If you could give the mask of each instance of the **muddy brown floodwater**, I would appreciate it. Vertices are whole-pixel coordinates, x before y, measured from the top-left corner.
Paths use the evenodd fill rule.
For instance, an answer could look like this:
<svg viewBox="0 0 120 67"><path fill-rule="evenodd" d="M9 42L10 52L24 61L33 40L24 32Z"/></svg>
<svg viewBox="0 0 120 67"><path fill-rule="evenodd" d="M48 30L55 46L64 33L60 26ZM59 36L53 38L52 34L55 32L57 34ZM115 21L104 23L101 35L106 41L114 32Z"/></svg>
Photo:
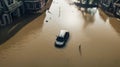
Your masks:
<svg viewBox="0 0 120 67"><path fill-rule="evenodd" d="M120 67L120 21L114 18L108 17L103 11L99 9L95 9L91 10L89 9L87 13L83 11L78 9L74 4L70 5L70 4L74 2L73 0L53 0L52 4L49 10L44 13L33 20L28 24L22 28L22 29L6 42L1 45L0 46L0 67ZM64 48L62 49L56 48L54 45L54 41L55 43L56 36L61 29L66 29L70 31L70 38L68 42Z"/></svg>

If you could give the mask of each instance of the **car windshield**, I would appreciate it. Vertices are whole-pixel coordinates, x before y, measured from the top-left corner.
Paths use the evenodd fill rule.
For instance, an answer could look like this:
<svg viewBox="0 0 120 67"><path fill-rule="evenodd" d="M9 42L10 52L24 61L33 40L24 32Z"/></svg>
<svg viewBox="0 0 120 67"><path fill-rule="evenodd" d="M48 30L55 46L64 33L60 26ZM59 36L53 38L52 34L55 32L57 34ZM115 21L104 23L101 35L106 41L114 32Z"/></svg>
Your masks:
<svg viewBox="0 0 120 67"><path fill-rule="evenodd" d="M55 40L62 42L64 41L64 38L62 37L57 37L57 39Z"/></svg>

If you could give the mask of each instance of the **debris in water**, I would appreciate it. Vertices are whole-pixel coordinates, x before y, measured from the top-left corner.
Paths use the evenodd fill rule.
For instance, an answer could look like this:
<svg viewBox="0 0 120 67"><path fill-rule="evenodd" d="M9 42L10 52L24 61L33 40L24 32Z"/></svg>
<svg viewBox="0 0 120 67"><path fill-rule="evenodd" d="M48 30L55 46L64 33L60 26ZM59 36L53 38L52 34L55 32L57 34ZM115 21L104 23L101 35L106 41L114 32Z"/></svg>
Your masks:
<svg viewBox="0 0 120 67"><path fill-rule="evenodd" d="M79 46L79 51L81 57L82 55L81 44Z"/></svg>
<svg viewBox="0 0 120 67"><path fill-rule="evenodd" d="M48 22L48 20L45 21Z"/></svg>
<svg viewBox="0 0 120 67"><path fill-rule="evenodd" d="M53 14L49 11L48 9L48 13Z"/></svg>

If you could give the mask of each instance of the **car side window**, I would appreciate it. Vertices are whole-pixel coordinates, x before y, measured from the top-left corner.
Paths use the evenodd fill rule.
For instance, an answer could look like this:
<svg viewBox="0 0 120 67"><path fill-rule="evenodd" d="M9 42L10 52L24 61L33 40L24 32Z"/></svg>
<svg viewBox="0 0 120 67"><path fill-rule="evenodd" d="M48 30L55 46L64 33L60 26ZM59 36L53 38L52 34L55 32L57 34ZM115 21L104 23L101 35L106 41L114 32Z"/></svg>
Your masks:
<svg viewBox="0 0 120 67"><path fill-rule="evenodd" d="M69 37L69 33L67 32L66 36Z"/></svg>
<svg viewBox="0 0 120 67"><path fill-rule="evenodd" d="M66 32L65 34L65 38L66 38L68 34Z"/></svg>

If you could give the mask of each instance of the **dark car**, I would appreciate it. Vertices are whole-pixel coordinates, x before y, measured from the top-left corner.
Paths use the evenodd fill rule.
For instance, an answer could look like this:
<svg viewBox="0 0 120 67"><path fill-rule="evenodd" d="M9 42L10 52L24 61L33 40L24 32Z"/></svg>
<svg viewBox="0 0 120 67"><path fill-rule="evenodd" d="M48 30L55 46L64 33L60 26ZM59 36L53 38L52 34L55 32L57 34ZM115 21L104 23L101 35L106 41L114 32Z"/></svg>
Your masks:
<svg viewBox="0 0 120 67"><path fill-rule="evenodd" d="M60 47L66 46L65 45L66 43L69 38L69 32L66 30L61 30L59 34L56 39L55 44L55 46Z"/></svg>

